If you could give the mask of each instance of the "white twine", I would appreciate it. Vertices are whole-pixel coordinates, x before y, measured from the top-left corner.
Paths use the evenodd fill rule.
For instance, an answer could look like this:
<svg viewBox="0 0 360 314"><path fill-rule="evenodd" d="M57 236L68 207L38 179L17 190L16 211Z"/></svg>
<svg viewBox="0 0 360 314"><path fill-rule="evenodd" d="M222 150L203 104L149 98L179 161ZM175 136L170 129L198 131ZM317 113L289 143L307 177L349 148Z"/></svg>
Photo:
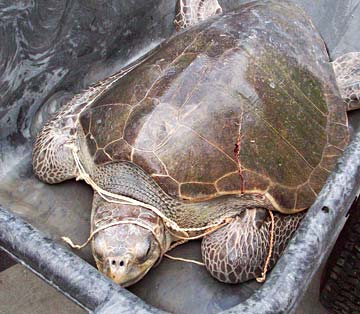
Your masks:
<svg viewBox="0 0 360 314"><path fill-rule="evenodd" d="M74 159L78 172L77 181L82 179L88 184L107 202L127 205L138 206L149 209L163 219L165 226L173 236L179 239L171 248L183 243L186 241L200 238L213 232L231 222L231 218L225 219L217 223L195 228L181 228L176 222L169 218L157 208L151 205L120 194L116 194L103 189L97 185L86 171L78 155L78 149L73 143L67 145L72 151ZM135 224L151 231L159 245L161 252L159 259L159 261L165 256L174 260L193 263L199 265L204 266L204 263L192 260L182 258L174 257L165 253L165 250L153 229L137 220L122 220L124 221L113 222L99 228L92 232L84 244L80 245L76 245L67 237L61 237L64 241L74 248L80 249L87 245L93 237L96 234L100 231L116 225L125 224ZM269 210L271 218L270 245L269 252L263 269L262 276L255 279L259 282L265 281L274 243L274 218L271 210ZM196 232L199 231L206 231L199 235L192 237L189 236L188 232ZM183 233L185 236L176 235L171 232L170 229Z"/></svg>

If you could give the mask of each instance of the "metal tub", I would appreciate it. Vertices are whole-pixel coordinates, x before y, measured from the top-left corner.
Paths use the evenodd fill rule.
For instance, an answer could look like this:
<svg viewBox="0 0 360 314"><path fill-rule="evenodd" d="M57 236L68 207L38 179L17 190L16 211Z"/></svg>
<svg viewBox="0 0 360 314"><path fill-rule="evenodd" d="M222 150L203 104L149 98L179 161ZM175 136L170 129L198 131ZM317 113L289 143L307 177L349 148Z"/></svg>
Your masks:
<svg viewBox="0 0 360 314"><path fill-rule="evenodd" d="M0 0L0 211L0 248L91 313L155 313L163 311L182 313L294 313L315 273L326 258L345 222L348 211L358 194L360 185L360 134L357 127L360 117L356 112L350 115L352 130L352 141L282 257L263 285L254 281L239 285L224 285L211 278L206 270L196 265L165 260L139 283L127 290L114 284L95 269L89 248L73 253L59 238L65 234L77 242L83 242L89 234L92 191L85 183L71 181L51 186L38 181L32 173L31 153L34 137L44 121L73 95L92 83L113 73L155 46L174 32L173 24L175 0L120 1L83 0L75 1L28 1L24 0L15 2ZM349 51L360 51L360 40L355 40L360 32L360 0L320 0L316 2L305 0L293 0L309 13L324 38L333 59ZM193 242L176 249L173 254L185 257L200 257L199 242ZM230 11L246 1L220 1L225 11Z"/></svg>

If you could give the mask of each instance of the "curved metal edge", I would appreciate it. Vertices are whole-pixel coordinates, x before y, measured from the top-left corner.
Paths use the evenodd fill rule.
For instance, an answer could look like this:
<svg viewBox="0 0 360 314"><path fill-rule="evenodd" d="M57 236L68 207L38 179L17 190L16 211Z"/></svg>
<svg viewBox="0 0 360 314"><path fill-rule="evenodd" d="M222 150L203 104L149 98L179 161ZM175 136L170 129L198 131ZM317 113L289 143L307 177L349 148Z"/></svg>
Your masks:
<svg viewBox="0 0 360 314"><path fill-rule="evenodd" d="M49 284L89 312L104 313L109 313L103 310L110 307L117 310L110 312L112 313L137 313L141 314L149 313L158 314L163 312L145 303L139 298L128 291L112 282L100 273L93 267L74 254L68 251L48 238L41 232L36 229L22 219L14 215L0 205L0 247L17 261L29 269Z"/></svg>
<svg viewBox="0 0 360 314"><path fill-rule="evenodd" d="M358 131L338 162L336 168L330 176L315 202L308 212L301 225L264 285L254 295L244 302L228 310L221 312L225 314L246 313L250 314L275 313L294 313L314 274L331 249L346 220L348 210L359 194L360 180L360 131Z"/></svg>

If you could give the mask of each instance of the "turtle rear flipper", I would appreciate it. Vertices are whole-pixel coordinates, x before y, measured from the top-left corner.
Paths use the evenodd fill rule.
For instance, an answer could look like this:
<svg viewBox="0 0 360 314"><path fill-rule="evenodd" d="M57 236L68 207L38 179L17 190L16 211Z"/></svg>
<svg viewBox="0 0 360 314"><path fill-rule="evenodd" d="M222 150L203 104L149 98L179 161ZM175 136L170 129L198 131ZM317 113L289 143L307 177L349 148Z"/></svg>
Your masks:
<svg viewBox="0 0 360 314"><path fill-rule="evenodd" d="M360 52L352 52L344 55L338 58L333 62L333 66L336 77L337 83L342 97L346 103L348 107L348 111L358 109L360 109Z"/></svg>
<svg viewBox="0 0 360 314"><path fill-rule="evenodd" d="M274 266L278 259L281 255L299 224L305 215L305 212L289 215L274 212L273 215L274 220L273 231L271 217L266 209L260 208L247 209L227 225L217 230L203 238L201 248L203 260L206 267L213 277L222 282L235 284L247 281L256 278L261 282L265 279L266 271ZM273 233L274 238L271 242L271 233Z"/></svg>

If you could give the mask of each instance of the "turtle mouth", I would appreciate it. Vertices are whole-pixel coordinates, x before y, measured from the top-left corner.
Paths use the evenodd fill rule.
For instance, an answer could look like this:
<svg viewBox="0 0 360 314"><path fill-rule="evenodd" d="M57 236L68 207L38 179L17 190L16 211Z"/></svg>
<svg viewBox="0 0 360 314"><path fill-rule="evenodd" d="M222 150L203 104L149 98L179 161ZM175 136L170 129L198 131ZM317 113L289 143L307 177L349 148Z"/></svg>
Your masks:
<svg viewBox="0 0 360 314"><path fill-rule="evenodd" d="M117 284L125 288L130 286L136 283L142 279L149 271L154 265L157 265L158 259L154 260L148 260L141 264L137 264L127 263L127 266L124 265L125 269L122 273L112 273L111 269L107 263L102 261L95 257L96 264L99 271Z"/></svg>
<svg viewBox="0 0 360 314"><path fill-rule="evenodd" d="M136 277L135 277L130 280L123 283L119 283L121 286L125 288L130 286L136 283L142 279L149 271L152 268L150 267L144 267L143 271Z"/></svg>
<svg viewBox="0 0 360 314"><path fill-rule="evenodd" d="M144 264L140 265L133 266L129 265L126 269L123 274L119 275L115 274L113 274L109 268L101 269L100 270L102 273L107 274L105 275L116 283L125 288L130 286L136 283L142 279L149 271L152 267L154 263L150 262L145 262Z"/></svg>

